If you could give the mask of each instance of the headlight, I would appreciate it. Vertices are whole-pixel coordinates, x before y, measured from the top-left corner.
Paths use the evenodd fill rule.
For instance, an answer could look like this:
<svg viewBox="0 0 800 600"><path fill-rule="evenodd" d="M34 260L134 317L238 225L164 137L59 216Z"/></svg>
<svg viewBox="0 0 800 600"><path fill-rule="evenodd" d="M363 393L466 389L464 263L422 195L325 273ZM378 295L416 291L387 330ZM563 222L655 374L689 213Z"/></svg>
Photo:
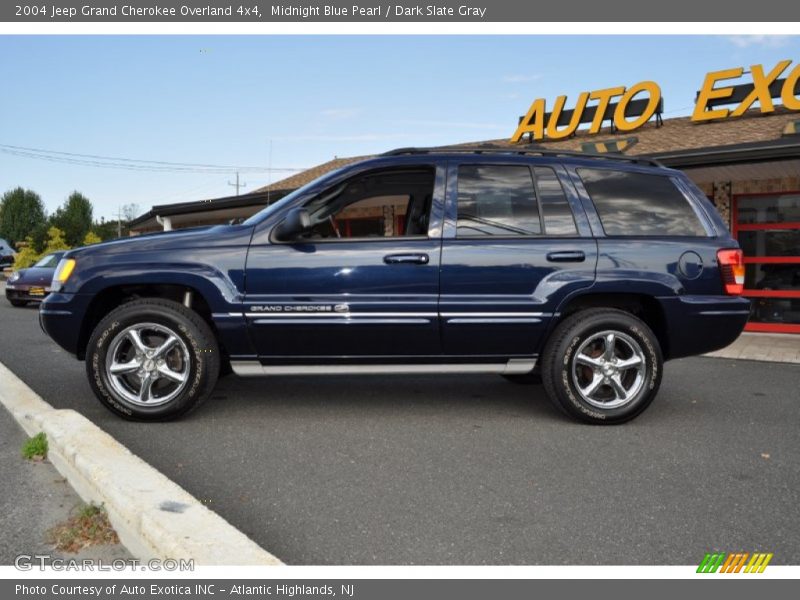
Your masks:
<svg viewBox="0 0 800 600"><path fill-rule="evenodd" d="M60 260L55 272L52 283L51 288L54 292L60 291L71 275L75 267L76 263L75 259L69 258L65 258Z"/></svg>
<svg viewBox="0 0 800 600"><path fill-rule="evenodd" d="M13 283L18 280L20 276L19 272L13 272L9 278L7 283Z"/></svg>

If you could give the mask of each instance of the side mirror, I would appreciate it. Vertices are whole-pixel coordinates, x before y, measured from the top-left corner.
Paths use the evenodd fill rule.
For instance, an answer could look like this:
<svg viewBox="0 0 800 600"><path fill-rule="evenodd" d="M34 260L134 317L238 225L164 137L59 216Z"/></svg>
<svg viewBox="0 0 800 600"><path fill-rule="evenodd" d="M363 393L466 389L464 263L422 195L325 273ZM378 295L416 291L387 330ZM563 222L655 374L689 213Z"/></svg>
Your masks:
<svg viewBox="0 0 800 600"><path fill-rule="evenodd" d="M287 241L293 239L305 231L311 228L311 223L310 216L306 208L301 207L297 207L290 210L283 221L275 228L275 235L278 240Z"/></svg>

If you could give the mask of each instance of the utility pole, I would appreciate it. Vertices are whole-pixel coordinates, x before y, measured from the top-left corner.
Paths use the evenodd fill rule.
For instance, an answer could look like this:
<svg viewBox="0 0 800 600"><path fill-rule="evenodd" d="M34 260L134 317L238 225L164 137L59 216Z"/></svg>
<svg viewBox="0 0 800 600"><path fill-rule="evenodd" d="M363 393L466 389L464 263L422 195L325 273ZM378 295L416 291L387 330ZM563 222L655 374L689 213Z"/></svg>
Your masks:
<svg viewBox="0 0 800 600"><path fill-rule="evenodd" d="M240 183L239 174L238 170L236 173L236 179L235 183L228 181L228 185L236 188L236 196L238 196L240 187L245 187L248 185L245 183Z"/></svg>
<svg viewBox="0 0 800 600"><path fill-rule="evenodd" d="M121 216L122 218L121 206L118 206L118 224L117 228L118 238L121 238L121 230L122 232L121 223Z"/></svg>
<svg viewBox="0 0 800 600"><path fill-rule="evenodd" d="M272 138L269 141L269 146L268 169L268 174L267 197L267 206L271 205L270 204L270 190L271 186L272 160Z"/></svg>

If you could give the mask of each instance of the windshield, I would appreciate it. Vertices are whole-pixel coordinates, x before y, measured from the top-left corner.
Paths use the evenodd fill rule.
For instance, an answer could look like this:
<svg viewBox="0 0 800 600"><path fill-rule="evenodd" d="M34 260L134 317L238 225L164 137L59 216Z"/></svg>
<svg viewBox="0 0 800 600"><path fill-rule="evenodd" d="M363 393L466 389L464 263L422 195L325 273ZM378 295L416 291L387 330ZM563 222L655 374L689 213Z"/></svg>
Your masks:
<svg viewBox="0 0 800 600"><path fill-rule="evenodd" d="M40 268L55 268L59 261L61 254L51 254L39 260L33 267Z"/></svg>
<svg viewBox="0 0 800 600"><path fill-rule="evenodd" d="M243 225L253 225L258 223L283 207L289 204L298 197L306 193L308 189L335 177L344 167L327 173L299 188L274 203L270 204L244 221Z"/></svg>

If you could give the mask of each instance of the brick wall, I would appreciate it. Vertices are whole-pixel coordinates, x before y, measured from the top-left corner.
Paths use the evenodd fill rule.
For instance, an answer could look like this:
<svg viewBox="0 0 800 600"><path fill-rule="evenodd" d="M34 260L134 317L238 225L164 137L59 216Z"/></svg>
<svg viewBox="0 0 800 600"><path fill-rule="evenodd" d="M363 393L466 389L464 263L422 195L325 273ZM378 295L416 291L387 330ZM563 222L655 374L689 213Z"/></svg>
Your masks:
<svg viewBox="0 0 800 600"><path fill-rule="evenodd" d="M733 182L733 194L737 195L742 194L768 193L795 192L800 191L800 177L791 177L793 178L744 181Z"/></svg>

